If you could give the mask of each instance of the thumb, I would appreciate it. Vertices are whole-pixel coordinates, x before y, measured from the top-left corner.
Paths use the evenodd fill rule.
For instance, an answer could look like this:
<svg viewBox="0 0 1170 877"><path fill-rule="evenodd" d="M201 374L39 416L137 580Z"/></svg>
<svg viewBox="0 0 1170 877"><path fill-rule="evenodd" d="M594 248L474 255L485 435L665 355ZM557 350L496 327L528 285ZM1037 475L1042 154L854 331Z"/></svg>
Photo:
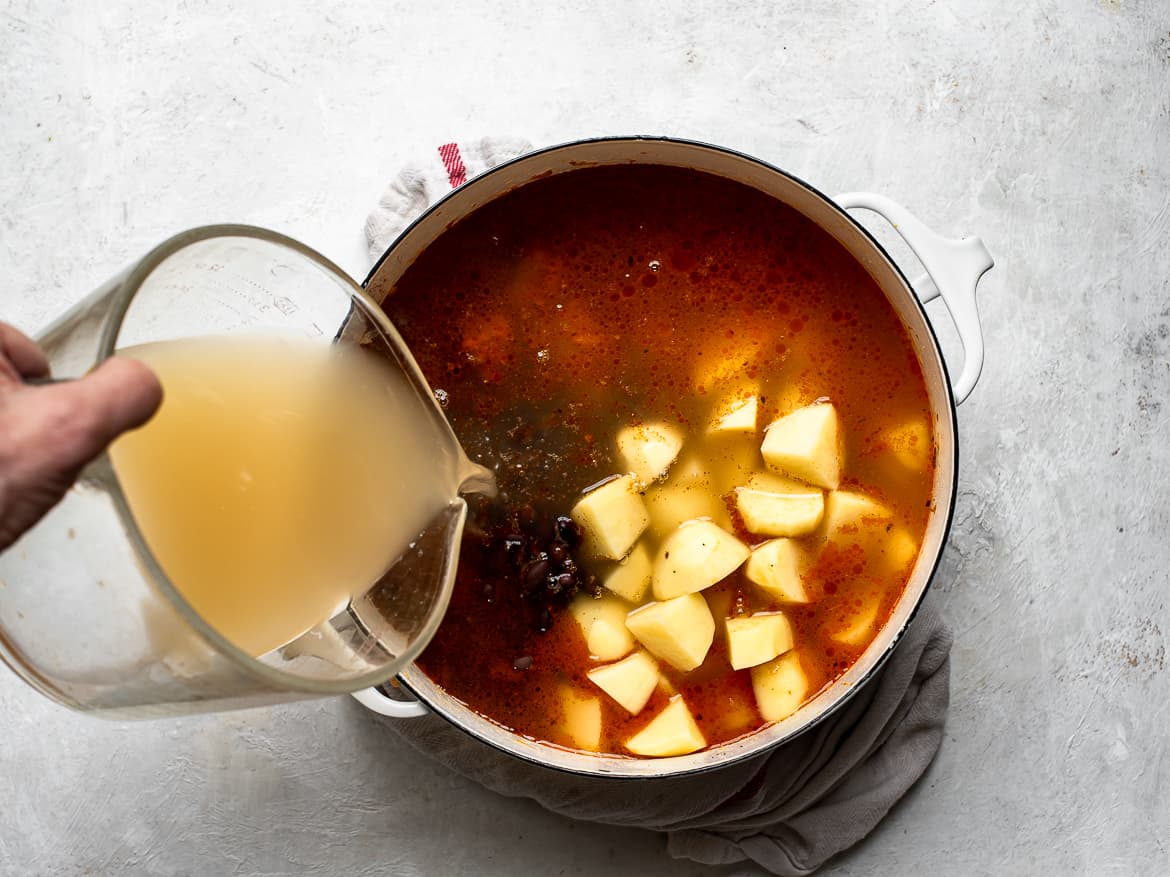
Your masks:
<svg viewBox="0 0 1170 877"><path fill-rule="evenodd" d="M85 377L77 380L36 387L16 385L0 398L0 551L16 540L62 498L84 466L122 432L142 424L159 408L163 390L156 376L142 363L129 359L111 358Z"/></svg>
<svg viewBox="0 0 1170 877"><path fill-rule="evenodd" d="M45 386L37 391L50 411L54 412L61 428L56 463L63 469L79 470L97 455L122 432L142 425L155 413L162 401L162 387L154 373L140 361L114 356L104 361L99 367L81 379Z"/></svg>

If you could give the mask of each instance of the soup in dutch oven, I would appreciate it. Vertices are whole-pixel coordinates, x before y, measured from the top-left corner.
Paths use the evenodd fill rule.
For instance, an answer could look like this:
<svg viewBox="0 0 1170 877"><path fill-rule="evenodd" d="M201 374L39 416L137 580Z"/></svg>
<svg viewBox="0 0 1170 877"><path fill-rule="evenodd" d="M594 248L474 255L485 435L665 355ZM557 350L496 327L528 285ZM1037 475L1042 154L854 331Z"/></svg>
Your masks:
<svg viewBox="0 0 1170 877"><path fill-rule="evenodd" d="M847 670L877 634L908 581L931 510L935 442L921 370L904 328L873 279L837 242L796 211L746 186L679 168L631 166L584 169L535 181L484 206L439 237L404 274L383 306L408 343L470 457L495 471L501 494L472 508L450 608L418 666L446 691L482 715L525 736L570 748L637 756L679 755L731 740L785 717Z"/></svg>

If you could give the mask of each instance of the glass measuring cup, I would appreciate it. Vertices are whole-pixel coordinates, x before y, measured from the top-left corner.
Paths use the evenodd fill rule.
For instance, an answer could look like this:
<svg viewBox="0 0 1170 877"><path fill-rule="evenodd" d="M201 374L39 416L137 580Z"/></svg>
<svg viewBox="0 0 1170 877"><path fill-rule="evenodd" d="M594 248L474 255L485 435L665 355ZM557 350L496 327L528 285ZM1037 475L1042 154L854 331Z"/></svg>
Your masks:
<svg viewBox="0 0 1170 877"><path fill-rule="evenodd" d="M141 532L108 454L89 465L62 502L0 557L0 657L32 686L69 707L119 716L169 715L257 705L354 691L385 682L419 654L437 627L450 597L467 504L455 495L377 582L357 583L349 604L286 644L258 657L241 651L204 620L168 578ZM56 378L78 377L119 349L155 342L210 336L294 337L323 345L358 345L384 359L405 378L418 400L418 416L429 418L441 445L435 452L453 454L464 487L491 490L490 474L468 462L403 341L378 307L334 264L294 240L262 229L225 225L190 230L165 242L66 313L39 337Z"/></svg>

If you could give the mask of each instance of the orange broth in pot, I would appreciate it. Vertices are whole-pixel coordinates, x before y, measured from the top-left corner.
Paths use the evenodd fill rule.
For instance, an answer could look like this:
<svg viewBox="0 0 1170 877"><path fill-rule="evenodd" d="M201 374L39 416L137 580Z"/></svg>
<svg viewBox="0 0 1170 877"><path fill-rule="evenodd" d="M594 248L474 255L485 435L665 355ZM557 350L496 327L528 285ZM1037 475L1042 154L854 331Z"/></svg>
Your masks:
<svg viewBox="0 0 1170 877"><path fill-rule="evenodd" d="M628 755L622 743L659 714L674 693L681 695L708 745L717 745L763 727L748 669L731 669L723 624L726 618L779 609L789 619L811 697L851 667L878 631L906 586L932 507L934 441L926 387L907 333L879 287L839 243L797 211L749 187L692 170L641 165L581 169L529 183L474 211L435 240L404 273L382 306L413 352L469 457L495 471L501 497L472 507L453 595L443 623L417 664L438 685L476 712L522 735L568 747L563 698L565 687L602 699L601 751ZM544 539L590 485L622 471L614 436L624 426L660 421L680 425L686 436L682 453L708 461L722 459L705 433L714 405L749 385L758 392L760 429L796 407L828 398L841 419L842 490L861 491L893 512L865 541L818 531L799 538L808 561L802 577L809 603L779 603L748 581L740 569L703 593L717 624L714 641L701 666L686 673L661 663L663 682L634 716L591 684L585 673L602 663L591 657L581 629L561 603L527 597L504 544L516 532ZM768 538L748 532L735 512L725 465L709 475L737 536L751 546ZM871 618L864 635L843 643L840 632ZM601 567L586 557L576 557L582 581Z"/></svg>

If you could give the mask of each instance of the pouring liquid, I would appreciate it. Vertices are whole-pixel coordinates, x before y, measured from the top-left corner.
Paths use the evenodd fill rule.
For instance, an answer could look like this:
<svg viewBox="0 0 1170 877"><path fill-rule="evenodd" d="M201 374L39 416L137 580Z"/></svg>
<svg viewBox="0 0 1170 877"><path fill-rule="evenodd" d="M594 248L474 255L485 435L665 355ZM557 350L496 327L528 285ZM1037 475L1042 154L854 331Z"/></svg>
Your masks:
<svg viewBox="0 0 1170 877"><path fill-rule="evenodd" d="M149 344L118 351L148 364L163 382L164 402L152 421L114 442L109 453L136 523L165 574L199 615L238 648L256 657L277 648L330 617L376 582L478 470L468 461L452 435L402 374L387 362L359 348L281 339L212 337Z"/></svg>

